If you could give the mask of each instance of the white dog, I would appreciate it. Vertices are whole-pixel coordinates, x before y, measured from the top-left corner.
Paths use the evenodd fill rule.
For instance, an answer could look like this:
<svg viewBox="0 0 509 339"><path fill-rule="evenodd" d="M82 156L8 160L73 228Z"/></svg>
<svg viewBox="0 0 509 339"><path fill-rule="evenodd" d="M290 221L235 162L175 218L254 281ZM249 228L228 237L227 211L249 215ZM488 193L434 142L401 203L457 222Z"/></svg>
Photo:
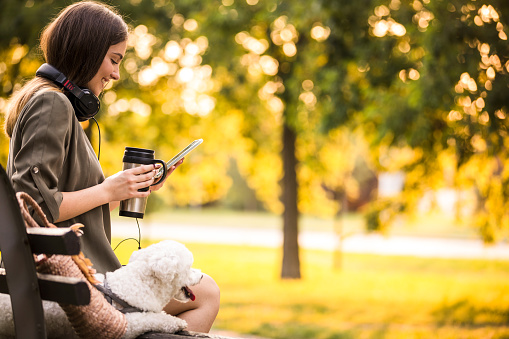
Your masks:
<svg viewBox="0 0 509 339"><path fill-rule="evenodd" d="M195 298L190 287L199 283L202 277L201 271L191 268L193 257L190 251L183 245L174 241L166 240L133 253L127 265L113 272L107 273L103 285L99 289L104 291L107 300L111 298L114 306L121 311L124 311L127 321L127 329L123 338L127 339L134 338L147 331L174 333L187 327L186 322L180 318L174 317L163 312L164 307L171 299L176 299L182 302L186 302ZM44 302L45 315L48 333L50 338L71 338L72 328L63 311L56 303ZM0 294L0 338L8 338L14 335L9 296Z"/></svg>
<svg viewBox="0 0 509 339"><path fill-rule="evenodd" d="M148 323L151 331L174 332L183 329L187 326L184 320L174 317L162 312L167 303L173 298L183 302L196 299L190 287L199 283L202 278L201 270L191 268L193 257L190 251L183 245L174 241L166 240L133 253L127 265L113 272L107 273L104 286L110 288L112 292L130 306L145 312L126 312L128 323L126 338L135 337L147 331ZM121 304L115 306L119 308L126 307Z"/></svg>

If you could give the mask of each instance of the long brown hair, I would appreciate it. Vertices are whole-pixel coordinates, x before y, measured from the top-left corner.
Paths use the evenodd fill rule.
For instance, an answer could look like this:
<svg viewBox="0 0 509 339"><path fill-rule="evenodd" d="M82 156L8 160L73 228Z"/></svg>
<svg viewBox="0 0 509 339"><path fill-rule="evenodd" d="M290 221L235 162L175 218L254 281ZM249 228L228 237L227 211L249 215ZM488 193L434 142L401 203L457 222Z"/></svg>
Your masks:
<svg viewBox="0 0 509 339"><path fill-rule="evenodd" d="M43 31L41 36L40 47L43 53L45 61L55 67L77 85L83 87L93 78L98 71L105 56L110 46L120 43L127 39L129 30L127 25L115 9L107 5L94 1L83 1L71 5L62 10L58 15ZM34 94L40 90L60 90L49 81L43 78L35 77L27 83L11 97L7 107L5 129L7 135L11 138L14 126L22 109Z"/></svg>

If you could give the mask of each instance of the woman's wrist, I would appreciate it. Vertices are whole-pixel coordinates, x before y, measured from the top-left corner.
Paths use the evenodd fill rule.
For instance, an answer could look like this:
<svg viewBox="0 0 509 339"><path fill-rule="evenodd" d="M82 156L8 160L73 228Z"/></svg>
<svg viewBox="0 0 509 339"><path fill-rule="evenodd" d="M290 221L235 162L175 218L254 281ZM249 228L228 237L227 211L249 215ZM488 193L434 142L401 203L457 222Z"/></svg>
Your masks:
<svg viewBox="0 0 509 339"><path fill-rule="evenodd" d="M95 187L99 190L98 191L97 194L101 197L100 199L104 201L104 204L107 204L112 202L115 200L112 196L108 187L107 180L104 181Z"/></svg>

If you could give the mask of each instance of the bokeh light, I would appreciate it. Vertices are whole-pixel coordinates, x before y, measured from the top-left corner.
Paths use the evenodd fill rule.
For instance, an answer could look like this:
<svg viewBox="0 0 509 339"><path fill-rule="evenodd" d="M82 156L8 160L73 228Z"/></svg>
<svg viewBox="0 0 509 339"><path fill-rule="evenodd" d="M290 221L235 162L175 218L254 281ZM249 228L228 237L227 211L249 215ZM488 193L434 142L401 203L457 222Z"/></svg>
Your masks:
<svg viewBox="0 0 509 339"><path fill-rule="evenodd" d="M312 28L311 31L311 37L316 40L318 41L322 41L326 40L329 36L331 31L329 27L322 26L320 23L315 23Z"/></svg>

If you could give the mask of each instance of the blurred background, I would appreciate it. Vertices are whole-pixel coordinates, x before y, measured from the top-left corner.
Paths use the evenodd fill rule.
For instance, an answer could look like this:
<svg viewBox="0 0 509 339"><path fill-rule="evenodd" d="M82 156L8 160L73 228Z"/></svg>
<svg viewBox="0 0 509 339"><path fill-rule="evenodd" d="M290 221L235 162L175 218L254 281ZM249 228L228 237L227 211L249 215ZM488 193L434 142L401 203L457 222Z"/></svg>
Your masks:
<svg viewBox="0 0 509 339"><path fill-rule="evenodd" d="M204 141L169 178L164 188L149 198L146 216L141 223L142 244L164 238L177 238L187 243L195 255L196 266L211 274L222 288L222 307L214 329L273 338L509 338L509 251L506 244L509 227L509 172L507 164L509 84L509 2L481 0L312 0L124 0L104 2L116 7L132 28L127 53L121 65L121 80L110 84L101 96L100 133L94 124L82 124L95 148L101 147L100 161L107 176L121 170L123 149L127 146L156 149L156 158L168 160L191 141L202 137ZM71 0L2 0L0 7L0 123L10 95L32 76L43 61L38 45L41 30ZM115 241L139 236L135 220L114 217ZM137 245L132 241L118 246L117 253L125 263ZM9 139L0 134L0 164L6 165Z"/></svg>

